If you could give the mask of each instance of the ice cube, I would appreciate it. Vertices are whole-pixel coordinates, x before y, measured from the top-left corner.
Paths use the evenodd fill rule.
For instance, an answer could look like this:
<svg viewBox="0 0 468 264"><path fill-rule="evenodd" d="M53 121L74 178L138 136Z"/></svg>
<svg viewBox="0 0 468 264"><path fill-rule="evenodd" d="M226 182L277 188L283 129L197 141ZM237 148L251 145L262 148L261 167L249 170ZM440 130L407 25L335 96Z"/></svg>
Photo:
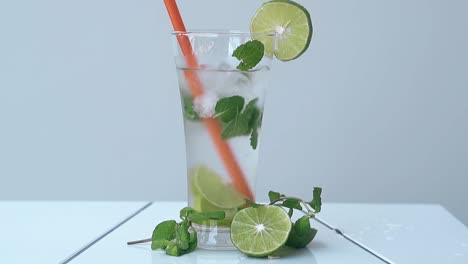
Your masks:
<svg viewBox="0 0 468 264"><path fill-rule="evenodd" d="M196 97L193 102L193 108L197 115L203 118L210 118L214 116L215 114L215 107L218 100L219 99L217 95L211 91L207 90L205 90L205 92L201 95Z"/></svg>
<svg viewBox="0 0 468 264"><path fill-rule="evenodd" d="M234 67L227 65L221 65L220 67L223 72L222 76L222 80L216 88L216 92L224 97L225 96L230 96L237 95L245 97L250 97L252 90L252 85L249 72L245 72L237 71Z"/></svg>

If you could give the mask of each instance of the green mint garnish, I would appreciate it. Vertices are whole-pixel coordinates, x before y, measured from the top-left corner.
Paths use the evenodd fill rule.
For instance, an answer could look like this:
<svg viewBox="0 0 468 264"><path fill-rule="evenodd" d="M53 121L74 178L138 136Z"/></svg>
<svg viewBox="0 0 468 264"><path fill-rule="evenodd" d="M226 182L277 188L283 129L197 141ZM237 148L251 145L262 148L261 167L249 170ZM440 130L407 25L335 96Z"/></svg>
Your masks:
<svg viewBox="0 0 468 264"><path fill-rule="evenodd" d="M219 119L223 128L221 136L225 140L233 137L250 135L250 144L254 150L257 148L258 144L259 129L261 125L262 118L262 114L260 110L256 105L258 98L256 98L250 101L245 105L245 100L242 96L234 96L222 98L216 103L215 110L215 117ZM183 115L189 120L199 120L202 119L198 116L193 107L193 101L191 96L183 96Z"/></svg>
<svg viewBox="0 0 468 264"><path fill-rule="evenodd" d="M180 215L181 219L186 219L190 220L194 222L199 222L209 220L223 220L225 217L225 213L224 211L220 211L200 212L195 210L189 207L184 208L180 210Z"/></svg>
<svg viewBox="0 0 468 264"><path fill-rule="evenodd" d="M193 208L187 207L185 207L181 209L179 214L181 219L185 219L186 218L191 214L195 212L196 212Z"/></svg>
<svg viewBox="0 0 468 264"><path fill-rule="evenodd" d="M317 232L316 229L310 227L310 221L308 216L303 216L296 221L293 225L291 229L290 233L286 242L286 246L297 248L305 248L314 238Z"/></svg>
<svg viewBox="0 0 468 264"><path fill-rule="evenodd" d="M182 255L180 250L178 246L174 244L169 246L168 247L166 250L166 254L172 256L180 256Z"/></svg>
<svg viewBox="0 0 468 264"><path fill-rule="evenodd" d="M251 132L250 143L253 149L256 149L258 144L258 128L260 127L261 123L261 113L259 109L256 105L258 98L254 98L256 99L251 100L246 106L244 113L249 121L248 125L251 130Z"/></svg>
<svg viewBox="0 0 468 264"><path fill-rule="evenodd" d="M164 221L157 225L153 232L151 248L154 250L161 248L164 249L168 246L173 244L172 240L175 239L175 234L177 222L173 220L168 220L170 221Z"/></svg>
<svg viewBox="0 0 468 264"><path fill-rule="evenodd" d="M235 118L228 123L224 127L221 135L223 139L227 139L238 136L248 135L250 130L248 124L248 119L246 119L244 115L239 114L235 116Z"/></svg>
<svg viewBox="0 0 468 264"><path fill-rule="evenodd" d="M261 124L261 113L258 107L256 106L257 98L252 100L244 107L245 102L243 97L237 96L232 96L230 97L223 98L218 101L215 108L216 116L222 121L223 129L221 135L223 139L227 139L238 136L250 135L251 148L256 149L258 142L258 129Z"/></svg>
<svg viewBox="0 0 468 264"><path fill-rule="evenodd" d="M232 56L237 58L241 62L236 68L242 71L247 71L254 68L262 59L264 55L264 44L257 40L251 40L241 45L233 52Z"/></svg>
<svg viewBox="0 0 468 264"><path fill-rule="evenodd" d="M281 198L281 194L277 192L271 191L270 190L268 194L270 202L274 202L279 199Z"/></svg>
<svg viewBox="0 0 468 264"><path fill-rule="evenodd" d="M268 194L271 204L274 204L281 201L283 202L279 205L286 208L288 208L288 214L291 218L295 209L300 210L304 209L303 208L300 203L304 203L304 201L298 198L292 197L288 197L283 194L277 193L279 192L270 191Z"/></svg>
<svg viewBox="0 0 468 264"><path fill-rule="evenodd" d="M223 220L225 217L225 212L223 211L218 211L216 212L198 212L190 214L187 218L191 221L194 222L198 222L198 223L209 220Z"/></svg>
<svg viewBox="0 0 468 264"><path fill-rule="evenodd" d="M256 149L258 144L258 130L256 126L255 129L253 129L250 139L250 144L253 149Z"/></svg>
<svg viewBox="0 0 468 264"><path fill-rule="evenodd" d="M250 206L251 207L256 208L264 205L258 204L248 199L245 199L246 205Z"/></svg>
<svg viewBox="0 0 468 264"><path fill-rule="evenodd" d="M222 120L224 122L229 122L237 117L241 112L243 110L245 101L243 97L239 96L231 96L233 97L228 97L220 99L217 103L215 107L216 116Z"/></svg>
<svg viewBox="0 0 468 264"><path fill-rule="evenodd" d="M315 211L317 213L319 213L321 210L321 206L322 204L321 199L321 195L322 189L318 187L315 187L313 191L313 200L308 203Z"/></svg>
<svg viewBox="0 0 468 264"><path fill-rule="evenodd" d="M191 252L195 250L197 246L197 232L191 227L193 222L199 222L209 220L221 220L225 219L225 211L205 212L197 211L189 207L185 207L180 210L180 217L182 221L178 223L174 220L170 220L159 223L155 228L151 239L152 243L150 247L154 250L161 249L165 250L167 255L176 256L180 256ZM306 214L293 223L291 229L285 245L294 248L304 248L313 240L318 230L310 227L310 218L313 218L321 209L321 195L322 189L316 186L313 191L313 198L311 202L306 202L299 198L287 196L278 192L271 191L267 194L270 200L270 205L280 206L288 210L289 217L291 217L293 210L298 210ZM242 207L238 208L239 211L249 207L257 208L265 205L245 199L245 203ZM127 244L134 244L147 241L142 239L141 241L130 242Z"/></svg>
<svg viewBox="0 0 468 264"><path fill-rule="evenodd" d="M190 120L196 120L200 119L193 107L193 98L190 96L185 95L184 97L183 95L183 113L186 118Z"/></svg>
<svg viewBox="0 0 468 264"><path fill-rule="evenodd" d="M184 220L179 224L177 224L176 229L176 238L178 242L179 240L179 248L182 250L187 250L189 246L190 236L188 229L188 221Z"/></svg>
<svg viewBox="0 0 468 264"><path fill-rule="evenodd" d="M301 201L300 199L294 198L289 198L285 200L284 200L282 204L280 205L287 208L292 209L302 210Z"/></svg>
<svg viewBox="0 0 468 264"><path fill-rule="evenodd" d="M151 240L152 242L151 246L152 250L163 249L167 255L178 256L189 253L195 250L197 246L197 236L196 231L191 229L192 221L221 220L225 218L225 211L209 212L200 212L188 207L181 209L180 214L182 221L178 223L174 220L170 220L162 222L155 227Z"/></svg>
<svg viewBox="0 0 468 264"><path fill-rule="evenodd" d="M304 248L313 240L318 230L310 227L310 218L315 217L315 214L319 213L321 209L321 195L322 189L318 187L314 187L313 194L313 200L310 202L306 202L299 198L287 196L278 192L270 191L268 194L270 200L270 204L274 204L288 209L288 214L291 218L294 210L298 210L304 213L305 215L298 219L293 225L286 243L286 246L297 248Z"/></svg>

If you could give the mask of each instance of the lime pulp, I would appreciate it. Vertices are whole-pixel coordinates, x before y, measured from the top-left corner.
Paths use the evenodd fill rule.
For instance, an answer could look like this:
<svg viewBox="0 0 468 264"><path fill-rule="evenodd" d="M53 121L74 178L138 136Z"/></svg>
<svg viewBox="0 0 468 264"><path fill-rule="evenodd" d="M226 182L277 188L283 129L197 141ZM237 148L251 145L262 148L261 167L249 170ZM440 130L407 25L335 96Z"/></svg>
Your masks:
<svg viewBox="0 0 468 264"><path fill-rule="evenodd" d="M221 176L214 171L205 166L201 165L193 169L191 175L190 185L193 201L193 208L198 211L202 212L225 211L225 220L210 220L197 223L207 226L221 226L230 227L233 217L237 212L239 207L245 204L244 197L234 188L232 184L225 183Z"/></svg>
<svg viewBox="0 0 468 264"><path fill-rule="evenodd" d="M247 208L240 211L234 216L231 226L231 240L238 250L250 256L263 257L270 255L285 244L288 238L292 226L291 221L287 213L281 208L277 206L261 206L256 208Z"/></svg>

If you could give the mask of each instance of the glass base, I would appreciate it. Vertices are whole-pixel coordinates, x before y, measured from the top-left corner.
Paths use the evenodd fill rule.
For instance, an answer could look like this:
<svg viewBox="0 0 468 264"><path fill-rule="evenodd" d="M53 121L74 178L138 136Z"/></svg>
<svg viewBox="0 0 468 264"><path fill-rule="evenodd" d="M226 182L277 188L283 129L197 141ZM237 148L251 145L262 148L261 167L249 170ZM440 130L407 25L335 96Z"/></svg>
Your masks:
<svg viewBox="0 0 468 264"><path fill-rule="evenodd" d="M236 250L235 246L232 244L230 236L230 228L226 227L214 226L208 226L200 225L193 223L192 227L196 230L198 239L198 247L203 249L212 250Z"/></svg>

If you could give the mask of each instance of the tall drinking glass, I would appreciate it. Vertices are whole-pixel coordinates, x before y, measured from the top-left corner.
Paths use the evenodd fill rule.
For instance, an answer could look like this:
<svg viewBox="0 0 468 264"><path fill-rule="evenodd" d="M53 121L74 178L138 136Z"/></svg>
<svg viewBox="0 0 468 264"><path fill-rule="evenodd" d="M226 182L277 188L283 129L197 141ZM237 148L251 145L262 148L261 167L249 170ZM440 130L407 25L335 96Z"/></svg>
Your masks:
<svg viewBox="0 0 468 264"><path fill-rule="evenodd" d="M245 205L245 198L254 199L252 193L255 186L259 148L258 139L260 135L266 89L268 84L271 60L270 56L265 56L255 68L245 71L238 70L239 60L232 56L235 49L252 39L251 33L230 31L224 32L198 32L173 32L175 57L182 106L185 135L188 189L188 205L196 210L204 212L217 211L225 211L225 220L194 220L193 226L198 233L198 246L207 249L228 249L233 248L230 238L230 224L235 213ZM191 44L190 54L180 48L180 41L185 41Z"/></svg>

